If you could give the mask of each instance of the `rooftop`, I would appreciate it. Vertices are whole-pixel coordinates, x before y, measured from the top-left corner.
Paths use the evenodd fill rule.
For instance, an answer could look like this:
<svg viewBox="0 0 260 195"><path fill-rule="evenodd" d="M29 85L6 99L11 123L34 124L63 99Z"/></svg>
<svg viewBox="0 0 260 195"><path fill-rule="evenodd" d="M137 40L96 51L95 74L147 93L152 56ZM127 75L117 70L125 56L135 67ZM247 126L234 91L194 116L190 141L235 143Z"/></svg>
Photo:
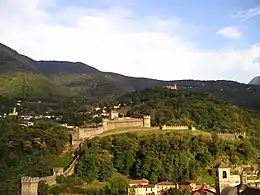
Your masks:
<svg viewBox="0 0 260 195"><path fill-rule="evenodd" d="M230 166L229 165L222 162L218 164L215 168L230 168Z"/></svg>
<svg viewBox="0 0 260 195"><path fill-rule="evenodd" d="M131 180L130 179L129 184L138 185L143 185L145 183L149 184L149 181L146 179L143 179L139 180Z"/></svg>

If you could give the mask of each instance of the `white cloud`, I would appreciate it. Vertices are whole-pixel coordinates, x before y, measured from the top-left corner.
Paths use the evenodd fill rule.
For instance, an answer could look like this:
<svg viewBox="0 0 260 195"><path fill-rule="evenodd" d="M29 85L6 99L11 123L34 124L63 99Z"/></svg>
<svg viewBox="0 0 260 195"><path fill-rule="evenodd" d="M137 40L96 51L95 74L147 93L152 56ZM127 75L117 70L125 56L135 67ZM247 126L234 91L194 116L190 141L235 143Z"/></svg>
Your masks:
<svg viewBox="0 0 260 195"><path fill-rule="evenodd" d="M186 40L179 31L183 26L181 22L171 19L163 20L157 17L136 17L131 9L115 8L107 10L99 10L76 7L67 7L55 13L48 13L41 9L43 0L20 0L18 5L14 6L11 2L18 3L14 0L8 0L6 1L0 1L0 18L5 18L5 20L0 20L0 41L15 49L19 52L29 56L37 60L61 60L80 61L104 71L110 71L132 76L137 76L148 77L167 80L180 79L232 79L247 82L258 73L260 76L260 66L253 61L258 57L260 50L260 45L253 45L247 48L238 50L226 49L216 51L204 50L198 48L192 43Z"/></svg>
<svg viewBox="0 0 260 195"><path fill-rule="evenodd" d="M242 34L242 30L238 27L230 26L229 27L225 27L217 31L217 34L222 36L226 38L233 39L237 39L241 38Z"/></svg>
<svg viewBox="0 0 260 195"><path fill-rule="evenodd" d="M256 7L245 10L239 11L236 15L235 13L235 17L241 18L243 20L247 20L257 16L260 15L260 5L258 6L256 6Z"/></svg>

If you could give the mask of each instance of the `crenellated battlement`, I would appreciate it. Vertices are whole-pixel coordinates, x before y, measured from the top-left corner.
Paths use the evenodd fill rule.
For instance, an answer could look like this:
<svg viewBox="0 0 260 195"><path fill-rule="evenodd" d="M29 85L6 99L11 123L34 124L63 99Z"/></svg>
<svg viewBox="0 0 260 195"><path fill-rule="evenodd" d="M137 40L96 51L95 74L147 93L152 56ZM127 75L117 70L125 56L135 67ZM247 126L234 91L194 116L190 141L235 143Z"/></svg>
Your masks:
<svg viewBox="0 0 260 195"><path fill-rule="evenodd" d="M56 179L56 176L52 175L52 176L41 177L39 178L39 182L47 182L51 180Z"/></svg>
<svg viewBox="0 0 260 195"><path fill-rule="evenodd" d="M235 140L244 139L246 137L246 133L219 133L217 134L219 138L229 140Z"/></svg>
<svg viewBox="0 0 260 195"><path fill-rule="evenodd" d="M88 138L95 136L104 132L105 131L114 129L125 128L144 128L142 127L149 128L151 125L151 119L150 115L146 115L142 118L138 118L124 117L122 118L118 117L118 113L115 111L111 111L110 115L110 119L105 119L107 118L102 119L102 125L101 127L89 128L74 128L74 131L70 134L72 134L72 145L74 145L78 144Z"/></svg>
<svg viewBox="0 0 260 195"><path fill-rule="evenodd" d="M21 177L21 182L39 182L40 178L39 177L35 177L23 176L25 177Z"/></svg>
<svg viewBox="0 0 260 195"><path fill-rule="evenodd" d="M184 125L178 125L168 126L164 125L159 127L161 128L159 129L166 130L186 130L190 129L194 131L195 129L196 131L196 128L192 126L193 127L191 127Z"/></svg>
<svg viewBox="0 0 260 195"><path fill-rule="evenodd" d="M109 120L107 121L111 123L116 122L123 122L138 121L143 121L143 118L135 118L126 117L122 118L116 118L112 120Z"/></svg>

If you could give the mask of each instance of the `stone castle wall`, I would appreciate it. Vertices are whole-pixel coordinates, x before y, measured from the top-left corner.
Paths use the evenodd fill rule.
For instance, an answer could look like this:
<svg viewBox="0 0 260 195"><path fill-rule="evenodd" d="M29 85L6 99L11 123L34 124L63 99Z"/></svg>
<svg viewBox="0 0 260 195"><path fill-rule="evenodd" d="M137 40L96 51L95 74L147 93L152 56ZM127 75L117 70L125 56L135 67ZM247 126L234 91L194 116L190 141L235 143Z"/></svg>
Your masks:
<svg viewBox="0 0 260 195"><path fill-rule="evenodd" d="M245 133L219 133L217 134L219 138L226 140L236 140L243 139L247 136L246 135Z"/></svg>
<svg viewBox="0 0 260 195"><path fill-rule="evenodd" d="M192 130L196 130L196 128L195 127L191 127L182 125L179 125L169 126L164 125L160 127L160 129L165 130L187 130L191 129Z"/></svg>
<svg viewBox="0 0 260 195"><path fill-rule="evenodd" d="M38 183L40 182L44 182L49 185L55 185L56 183L56 176L54 175L50 176L44 177L22 177L21 180L21 195L37 195L38 193Z"/></svg>
<svg viewBox="0 0 260 195"><path fill-rule="evenodd" d="M84 142L84 139L90 138L100 134L104 132L103 127L100 127L96 128L75 128L72 134L72 145L79 145L83 140Z"/></svg>
<svg viewBox="0 0 260 195"><path fill-rule="evenodd" d="M140 128L145 127L149 128L151 123L150 120L150 116L145 116L142 118L131 118L125 117L127 118L122 118L104 119L102 121L102 126L97 128L75 128L73 132L72 133L72 145L79 145L85 139L87 139L98 135L108 130L124 128Z"/></svg>
<svg viewBox="0 0 260 195"><path fill-rule="evenodd" d="M135 118L117 118L113 120L111 120L103 121L107 123L106 125L106 129L104 130L110 130L114 129L127 128L135 127L139 128L144 126L143 123L143 119Z"/></svg>

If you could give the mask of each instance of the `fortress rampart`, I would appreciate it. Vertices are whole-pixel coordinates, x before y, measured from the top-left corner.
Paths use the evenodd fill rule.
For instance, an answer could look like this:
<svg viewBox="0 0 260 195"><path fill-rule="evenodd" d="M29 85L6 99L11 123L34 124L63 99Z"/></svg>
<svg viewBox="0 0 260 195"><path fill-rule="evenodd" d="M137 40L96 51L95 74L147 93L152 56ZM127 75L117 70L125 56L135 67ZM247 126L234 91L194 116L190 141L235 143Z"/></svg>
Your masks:
<svg viewBox="0 0 260 195"><path fill-rule="evenodd" d="M169 126L164 125L159 127L161 128L159 129L164 130L186 130L191 129L192 130L196 130L196 128L195 127L191 127L183 125L179 125Z"/></svg>
<svg viewBox="0 0 260 195"><path fill-rule="evenodd" d="M21 195L37 195L38 189L38 183L40 182L44 182L49 185L55 185L56 183L56 176L54 175L50 176L44 177L22 177L21 180Z"/></svg>
<svg viewBox="0 0 260 195"><path fill-rule="evenodd" d="M236 140L243 139L247 136L246 135L245 133L219 133L217 134L219 138L226 140Z"/></svg>
<svg viewBox="0 0 260 195"><path fill-rule="evenodd" d="M102 133L105 131L110 130L124 128L149 128L151 123L151 119L149 115L147 115L142 118L132 118L128 117L120 118L118 117L118 113L115 111L111 111L110 115L110 119L103 119L102 121L102 125L101 127L93 128L78 128L80 127L75 128L72 134L72 145L79 145L83 140L88 138L93 137Z"/></svg>

